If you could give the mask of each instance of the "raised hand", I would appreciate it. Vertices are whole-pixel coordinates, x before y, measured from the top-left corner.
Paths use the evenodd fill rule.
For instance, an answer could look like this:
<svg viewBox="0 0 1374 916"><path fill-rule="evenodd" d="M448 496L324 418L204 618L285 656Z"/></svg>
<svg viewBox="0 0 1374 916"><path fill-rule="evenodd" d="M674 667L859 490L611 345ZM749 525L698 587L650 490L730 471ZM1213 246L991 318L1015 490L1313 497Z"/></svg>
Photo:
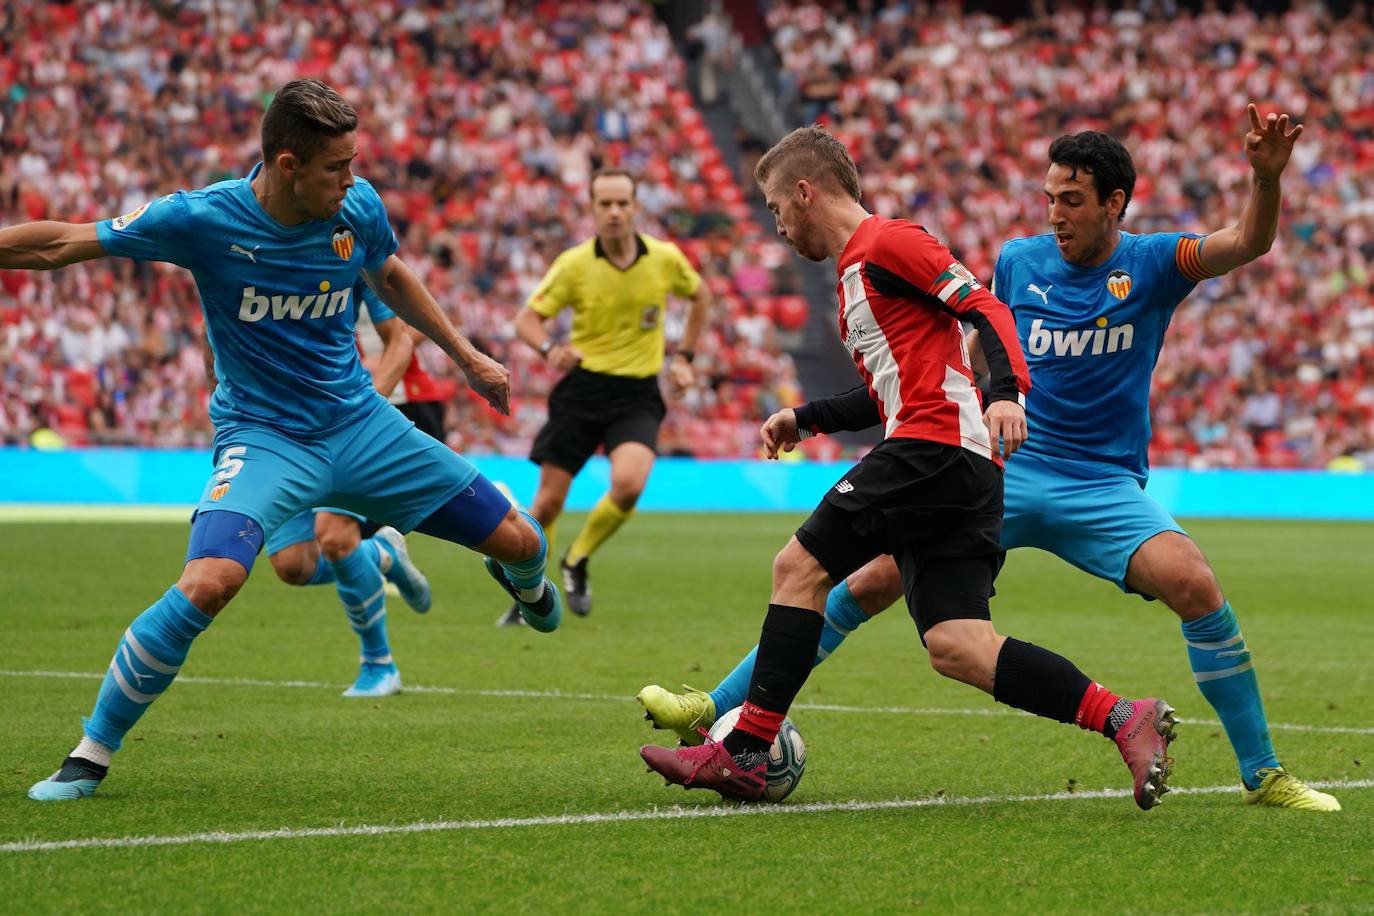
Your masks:
<svg viewBox="0 0 1374 916"><path fill-rule="evenodd" d="M1278 179L1288 163L1294 145L1304 129L1300 123L1289 129L1289 115L1272 113L1261 119L1257 106L1252 102L1247 109L1251 128L1245 139L1245 152L1256 176L1262 179Z"/></svg>
<svg viewBox="0 0 1374 916"><path fill-rule="evenodd" d="M771 415L760 428L760 435L769 459L776 460L780 451L791 452L801 439L795 412L792 408L785 408Z"/></svg>

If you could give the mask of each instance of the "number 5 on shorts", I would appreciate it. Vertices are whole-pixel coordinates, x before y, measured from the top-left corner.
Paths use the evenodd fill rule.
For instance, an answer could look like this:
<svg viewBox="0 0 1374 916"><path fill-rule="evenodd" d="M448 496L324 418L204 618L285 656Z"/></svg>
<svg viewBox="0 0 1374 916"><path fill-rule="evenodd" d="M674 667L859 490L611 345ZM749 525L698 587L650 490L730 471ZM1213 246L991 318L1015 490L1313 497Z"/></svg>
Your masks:
<svg viewBox="0 0 1374 916"><path fill-rule="evenodd" d="M210 500L217 501L223 497L230 487L230 480L242 470L244 462L241 456L246 454L247 446L234 446L224 450L221 455L219 464L214 475L218 482L212 489L209 495Z"/></svg>
<svg viewBox="0 0 1374 916"><path fill-rule="evenodd" d="M240 456L246 454L247 446L234 446L226 449L221 455L221 459L215 475L218 480L226 481L236 476L242 469L244 462Z"/></svg>

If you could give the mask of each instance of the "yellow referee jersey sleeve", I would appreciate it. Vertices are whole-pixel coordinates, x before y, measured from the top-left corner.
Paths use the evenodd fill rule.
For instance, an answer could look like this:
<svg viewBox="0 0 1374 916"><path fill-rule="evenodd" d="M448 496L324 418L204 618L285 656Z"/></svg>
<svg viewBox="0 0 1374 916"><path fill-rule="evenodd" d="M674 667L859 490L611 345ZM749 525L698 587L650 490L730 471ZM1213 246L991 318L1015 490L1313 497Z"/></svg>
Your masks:
<svg viewBox="0 0 1374 916"><path fill-rule="evenodd" d="M653 376L661 370L664 354L663 314L668 296L694 297L702 281L678 246L649 236L636 236L637 255L632 265L622 270L610 261L594 238L560 254L526 304L539 315L551 318L567 307L574 311L570 343L583 354L581 368L602 374L638 378Z"/></svg>

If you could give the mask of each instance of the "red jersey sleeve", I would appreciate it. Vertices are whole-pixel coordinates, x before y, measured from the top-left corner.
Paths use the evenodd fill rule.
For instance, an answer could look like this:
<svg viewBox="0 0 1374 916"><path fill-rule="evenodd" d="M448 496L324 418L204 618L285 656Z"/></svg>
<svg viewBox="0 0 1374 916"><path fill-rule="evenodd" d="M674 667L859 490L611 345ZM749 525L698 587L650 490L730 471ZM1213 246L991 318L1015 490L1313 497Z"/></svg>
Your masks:
<svg viewBox="0 0 1374 916"><path fill-rule="evenodd" d="M1008 307L983 287L970 271L938 240L918 225L895 219L885 225L874 241L865 269L870 282L882 293L927 302L972 325L978 332L989 370L989 403L999 400L1016 400L1030 390L1031 384L1027 363L1017 338L1014 320Z"/></svg>

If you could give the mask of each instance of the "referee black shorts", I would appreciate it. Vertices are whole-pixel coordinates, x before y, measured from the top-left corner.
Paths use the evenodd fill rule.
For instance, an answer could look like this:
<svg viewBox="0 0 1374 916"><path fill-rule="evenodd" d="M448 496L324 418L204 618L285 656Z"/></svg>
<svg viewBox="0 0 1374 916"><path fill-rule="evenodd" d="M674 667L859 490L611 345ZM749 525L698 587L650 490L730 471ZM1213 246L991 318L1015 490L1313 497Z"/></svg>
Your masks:
<svg viewBox="0 0 1374 916"><path fill-rule="evenodd" d="M1005 556L1000 544L1003 510L1003 472L995 463L960 447L913 439L886 439L831 488L795 536L836 584L882 553L893 555L901 571L908 608L922 637L931 626L949 619L990 619L989 600Z"/></svg>
<svg viewBox="0 0 1374 916"><path fill-rule="evenodd" d="M626 378L575 368L560 381L550 395L547 422L535 438L529 459L538 464L552 464L576 475L601 445L608 454L617 446L626 442L639 442L656 451L659 428L667 412L656 377Z"/></svg>

